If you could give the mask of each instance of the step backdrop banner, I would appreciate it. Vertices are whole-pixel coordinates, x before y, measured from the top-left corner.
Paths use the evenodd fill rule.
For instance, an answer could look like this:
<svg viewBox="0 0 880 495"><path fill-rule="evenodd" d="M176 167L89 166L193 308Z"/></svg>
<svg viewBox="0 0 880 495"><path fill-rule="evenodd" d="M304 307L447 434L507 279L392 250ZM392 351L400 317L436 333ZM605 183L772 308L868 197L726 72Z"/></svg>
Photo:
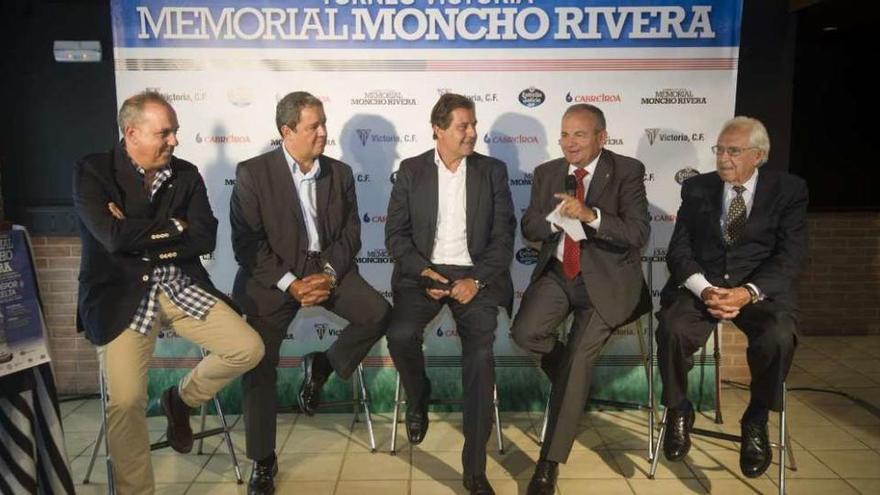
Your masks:
<svg viewBox="0 0 880 495"><path fill-rule="evenodd" d="M388 198L400 160L433 148L429 118L430 109L443 92L458 92L475 100L479 135L478 151L506 161L518 218L528 203L533 168L561 154L557 142L562 112L572 103L593 103L604 110L608 123L608 149L643 160L652 221L652 237L645 251L646 273L650 268L655 298L667 275L664 257L679 202L680 182L690 175L715 168L710 148L722 122L733 115L742 6L739 0L534 1L466 0L245 0L112 0L112 16L118 102L148 88L164 94L177 110L180 125L178 155L200 166L214 211L220 222L217 250L202 259L217 286L229 292L237 267L231 248L228 212L236 163L279 146L274 119L276 101L292 90L307 90L325 102L329 135L326 153L351 165L356 177L364 246L356 259L365 278L389 299L392 262L383 243ZM618 330L602 354L595 377L594 397L646 403L646 381L639 350L638 329L648 329L647 316L640 324ZM504 410L542 409L548 385L529 359L511 343L508 316L500 314L495 347L499 394ZM319 309L302 310L287 332L279 372L280 403L292 406L300 378L299 361L304 353L326 348L346 325L344 321ZM460 343L446 309L425 330L425 343L436 397L460 397ZM173 382L198 360L198 351L168 330L160 337L151 382L151 394ZM395 373L383 340L364 363L375 407L387 410L393 398ZM511 265L518 305L538 253L518 235L515 260ZM714 404L712 357L697 356L692 392L701 405ZM333 380L326 391L326 399L349 397L350 384ZM223 391L233 410L238 409L239 385Z"/></svg>

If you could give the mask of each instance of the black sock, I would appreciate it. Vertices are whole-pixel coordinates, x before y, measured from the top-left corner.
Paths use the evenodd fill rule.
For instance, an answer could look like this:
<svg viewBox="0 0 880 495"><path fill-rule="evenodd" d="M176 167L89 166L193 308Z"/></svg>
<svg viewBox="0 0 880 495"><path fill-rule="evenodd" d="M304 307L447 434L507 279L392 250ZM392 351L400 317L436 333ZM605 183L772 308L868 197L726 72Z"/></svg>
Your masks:
<svg viewBox="0 0 880 495"><path fill-rule="evenodd" d="M766 423L768 422L769 410L765 407L752 402L750 402L741 419L741 422Z"/></svg>
<svg viewBox="0 0 880 495"><path fill-rule="evenodd" d="M684 412L690 411L693 408L691 403L687 398L683 398L679 403L672 407L673 409Z"/></svg>
<svg viewBox="0 0 880 495"><path fill-rule="evenodd" d="M334 370L327 356L326 352L318 352L315 357L313 365L315 371L321 376L327 378L332 374Z"/></svg>
<svg viewBox="0 0 880 495"><path fill-rule="evenodd" d="M274 464L276 457L275 453L274 452L265 458L257 461L258 464L265 466Z"/></svg>

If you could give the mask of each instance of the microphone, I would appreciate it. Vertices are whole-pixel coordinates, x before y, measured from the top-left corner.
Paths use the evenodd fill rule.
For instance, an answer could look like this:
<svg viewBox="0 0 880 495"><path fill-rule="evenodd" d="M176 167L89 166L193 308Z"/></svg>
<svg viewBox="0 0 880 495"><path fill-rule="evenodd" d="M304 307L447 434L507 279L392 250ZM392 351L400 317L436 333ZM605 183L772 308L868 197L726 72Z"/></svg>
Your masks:
<svg viewBox="0 0 880 495"><path fill-rule="evenodd" d="M571 196L576 196L577 184L577 179L575 175L571 174L566 177L565 186L565 193Z"/></svg>

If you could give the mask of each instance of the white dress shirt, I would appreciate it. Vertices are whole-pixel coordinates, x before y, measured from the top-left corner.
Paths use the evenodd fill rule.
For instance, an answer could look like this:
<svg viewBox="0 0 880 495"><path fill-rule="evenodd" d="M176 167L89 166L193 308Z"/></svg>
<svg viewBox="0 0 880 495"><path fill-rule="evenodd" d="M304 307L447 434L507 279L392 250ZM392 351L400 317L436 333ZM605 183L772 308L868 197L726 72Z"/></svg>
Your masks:
<svg viewBox="0 0 880 495"><path fill-rule="evenodd" d="M302 211L308 238L308 250L320 252L321 248L317 225L316 179L320 172L320 165L317 157L312 167L308 173L304 174L301 170L299 165L283 146L281 145L285 159L292 175ZM288 272L277 283L278 289L286 292L291 283L298 279L293 273Z"/></svg>
<svg viewBox="0 0 880 495"><path fill-rule="evenodd" d="M438 201L437 224L431 260L432 264L467 266L474 266L468 251L467 240L467 200L466 189L467 157L463 157L455 172L451 172L445 165L440 157L439 152L435 150L434 159L438 174Z"/></svg>
<svg viewBox="0 0 880 495"><path fill-rule="evenodd" d="M708 281L703 273L696 273L687 278L683 285L687 288L700 299L704 289L714 286ZM746 207L746 213L748 219L754 202L754 193L758 178L759 173L759 169L756 169L750 178L743 184L744 190L742 194ZM728 222L728 214L731 202L735 198L736 194L732 186L729 182L725 182L723 186L723 213L720 218L722 233L727 226ZM759 301L764 298L764 294L757 286L751 283L746 283L750 286L757 292Z"/></svg>
<svg viewBox="0 0 880 495"><path fill-rule="evenodd" d="M583 179L585 198L589 191L589 187L597 165L601 152L600 154L584 168L588 173ZM556 258L562 263L564 259L565 234L560 236L556 251ZM601 222L601 213L598 208L592 207L597 216L593 221L585 224L596 230L599 229ZM570 164L568 170L568 175L573 175L578 168ZM551 230L554 232L561 230L551 223Z"/></svg>

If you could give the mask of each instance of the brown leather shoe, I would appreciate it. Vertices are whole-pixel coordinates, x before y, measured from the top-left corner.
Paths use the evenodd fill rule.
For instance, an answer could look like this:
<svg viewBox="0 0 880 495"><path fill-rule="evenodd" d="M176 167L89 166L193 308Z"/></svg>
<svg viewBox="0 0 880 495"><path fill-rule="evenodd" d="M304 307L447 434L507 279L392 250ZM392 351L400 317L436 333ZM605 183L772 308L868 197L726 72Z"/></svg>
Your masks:
<svg viewBox="0 0 880 495"><path fill-rule="evenodd" d="M179 395L177 386L172 386L164 391L160 399L161 408L168 421L168 425L166 431L166 435L169 443L174 450L181 453L188 453L192 450L193 444L193 434L190 426L189 419L191 408L183 402Z"/></svg>

